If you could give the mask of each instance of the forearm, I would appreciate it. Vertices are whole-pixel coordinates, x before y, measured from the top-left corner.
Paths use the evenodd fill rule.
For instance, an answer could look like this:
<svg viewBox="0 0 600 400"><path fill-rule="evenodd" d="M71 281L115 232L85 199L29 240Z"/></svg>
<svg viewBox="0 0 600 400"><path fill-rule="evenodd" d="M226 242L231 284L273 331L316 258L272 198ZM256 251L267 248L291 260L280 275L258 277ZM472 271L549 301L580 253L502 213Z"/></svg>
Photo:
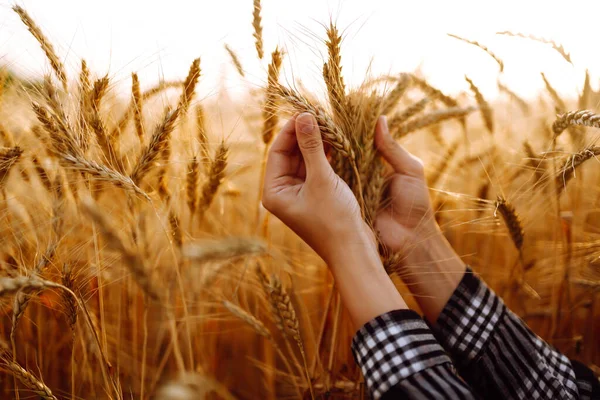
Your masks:
<svg viewBox="0 0 600 400"><path fill-rule="evenodd" d="M345 246L335 251L325 260L328 264L336 282L337 287L343 302L349 313L356 329L357 330L369 321L392 310L405 310L407 306L383 267L376 249L367 233L361 231L345 241Z"/></svg>
<svg viewBox="0 0 600 400"><path fill-rule="evenodd" d="M414 249L406 257L407 262L400 270L401 277L414 296L428 322L434 324L459 284L466 270L466 266L447 241L441 232L437 230L432 234L414 245Z"/></svg>

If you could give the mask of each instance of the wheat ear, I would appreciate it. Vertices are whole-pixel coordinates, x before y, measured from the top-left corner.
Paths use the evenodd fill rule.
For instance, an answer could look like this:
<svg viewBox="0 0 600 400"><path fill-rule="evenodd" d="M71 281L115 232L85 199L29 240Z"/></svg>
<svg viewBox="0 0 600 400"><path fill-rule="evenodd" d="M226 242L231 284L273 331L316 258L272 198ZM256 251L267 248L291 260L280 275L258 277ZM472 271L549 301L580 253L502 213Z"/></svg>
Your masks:
<svg viewBox="0 0 600 400"><path fill-rule="evenodd" d="M41 381L15 361L7 354L3 354L0 358L0 364L11 372L13 376L19 380L19 381L36 395L45 400L57 400L48 386L47 386Z"/></svg>
<svg viewBox="0 0 600 400"><path fill-rule="evenodd" d="M41 46L53 70L61 82L65 91L67 90L67 79L63 65L50 42L30 16L22 7L16 5L12 8L19 16L21 20Z"/></svg>
<svg viewBox="0 0 600 400"><path fill-rule="evenodd" d="M504 62L494 53L487 47L476 41L471 40L452 34L447 34L448 36L459 40L477 47L484 51L496 61L499 66L500 72L503 72L504 68Z"/></svg>
<svg viewBox="0 0 600 400"><path fill-rule="evenodd" d="M253 20L252 24L254 30L253 35L255 39L255 46L257 53L259 59L262 59L264 55L263 46L263 42L261 20L261 5L260 0L253 0Z"/></svg>
<svg viewBox="0 0 600 400"><path fill-rule="evenodd" d="M469 77L465 76L465 79L469 85L470 89L473 93L476 99L482 117L484 121L486 127L489 133L492 134L494 133L494 129L493 112L491 107L485 99L477 86L473 82Z"/></svg>
<svg viewBox="0 0 600 400"><path fill-rule="evenodd" d="M230 58L236 70L241 77L245 77L245 75L241 62L239 58L232 48L227 44L225 44L224 47Z"/></svg>
<svg viewBox="0 0 600 400"><path fill-rule="evenodd" d="M189 244L184 247L183 252L184 256L195 262L202 263L212 261L216 261L236 258L242 256L248 256L265 254L268 250L267 244L263 241L256 238L230 237L216 241L212 240L202 241L197 241Z"/></svg>
<svg viewBox="0 0 600 400"><path fill-rule="evenodd" d="M401 138L414 131L451 119L459 118L460 119L466 116L477 109L477 107L467 107L463 108L459 107L442 109L433 111L418 118L410 120L405 123L400 125L394 129L392 133L395 138Z"/></svg>
<svg viewBox="0 0 600 400"><path fill-rule="evenodd" d="M142 111L143 107L143 103L138 75L136 73L132 73L132 105L134 116L134 123L138 139L141 145L143 146L145 141L145 135L143 123L143 116Z"/></svg>
<svg viewBox="0 0 600 400"><path fill-rule="evenodd" d="M268 146L273 138L278 123L277 108L277 88L282 60L282 54L278 48L276 48L271 55L271 61L268 67L268 79L265 103L262 113L263 115L263 124L262 135L263 143Z"/></svg>
<svg viewBox="0 0 600 400"><path fill-rule="evenodd" d="M161 298L160 293L152 281L145 268L143 260L138 254L131 250L126 246L123 238L121 238L117 231L105 215L95 206L91 200L83 198L81 204L81 210L97 225L109 248L121 254L126 265L134 277L140 287L148 297L154 300L158 300Z"/></svg>
<svg viewBox="0 0 600 400"><path fill-rule="evenodd" d="M529 35L521 33L515 33L507 31L502 32L497 32L497 34L510 36L524 38L546 44L550 45L553 49L559 53L568 63L572 64L572 61L570 55L565 49L562 44L559 44L554 41L532 35Z"/></svg>
<svg viewBox="0 0 600 400"><path fill-rule="evenodd" d="M198 209L198 213L202 217L211 204L225 176L225 170L227 166L227 159L229 151L228 147L225 144L225 142L221 142L210 165L210 167L207 173L207 179L202 186Z"/></svg>
<svg viewBox="0 0 600 400"><path fill-rule="evenodd" d="M20 147L16 146L11 148L5 149L0 149L0 190L5 186L6 180L11 169L18 161L21 157L23 151Z"/></svg>
<svg viewBox="0 0 600 400"><path fill-rule="evenodd" d="M524 229L520 218L512 204L502 196L499 195L495 203L496 211L499 212L509 232L511 238L515 246L520 253L522 251L524 236Z"/></svg>
<svg viewBox="0 0 600 400"><path fill-rule="evenodd" d="M566 129L572 126L582 126L600 128L600 115L588 110L578 110L564 113L558 115L552 126L555 137L557 137Z"/></svg>
<svg viewBox="0 0 600 400"><path fill-rule="evenodd" d="M596 158L600 153L600 146L590 146L570 156L566 159L561 170L558 171L556 178L556 185L557 195L560 195L566 187L568 183L575 175L576 168L578 168L589 159Z"/></svg>

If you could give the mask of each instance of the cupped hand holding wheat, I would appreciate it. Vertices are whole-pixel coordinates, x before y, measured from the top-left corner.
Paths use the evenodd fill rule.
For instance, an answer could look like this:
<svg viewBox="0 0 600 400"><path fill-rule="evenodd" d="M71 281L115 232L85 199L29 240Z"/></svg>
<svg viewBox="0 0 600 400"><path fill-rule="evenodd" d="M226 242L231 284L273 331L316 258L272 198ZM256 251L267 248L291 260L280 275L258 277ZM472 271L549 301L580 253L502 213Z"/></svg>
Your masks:
<svg viewBox="0 0 600 400"><path fill-rule="evenodd" d="M382 201L382 208L375 218L375 229L382 244L389 253L400 253L405 257L410 256L411 249L420 241L436 232L437 226L434 219L422 162L399 145L390 134L385 117L381 117L376 125L375 138L375 143L379 153L391 168L391 173L388 178L388 190Z"/></svg>
<svg viewBox="0 0 600 400"><path fill-rule="evenodd" d="M330 261L335 252L342 250L344 245L359 231L365 232L369 229L362 219L358 203L349 187L333 170L329 163L319 129L315 117L307 112L291 119L283 128L270 149L266 168L263 201L264 206L293 230L326 261Z"/></svg>
<svg viewBox="0 0 600 400"><path fill-rule="evenodd" d="M431 323L435 322L450 297L458 285L467 268L445 238L435 219L429 196L429 192L422 162L399 145L390 135L385 118L380 118L376 127L375 143L379 152L392 169L387 192L382 199L383 208L375 217L375 230L387 256L384 263L388 272L398 274L411 290L425 316Z"/></svg>
<svg viewBox="0 0 600 400"><path fill-rule="evenodd" d="M406 304L382 266L373 233L362 217L359 205L351 189L334 171L329 162L317 122L312 114L304 113L289 120L276 138L269 152L266 169L263 196L263 205L294 231L323 258L331 270L343 301L357 329L376 316L395 309L406 309Z"/></svg>

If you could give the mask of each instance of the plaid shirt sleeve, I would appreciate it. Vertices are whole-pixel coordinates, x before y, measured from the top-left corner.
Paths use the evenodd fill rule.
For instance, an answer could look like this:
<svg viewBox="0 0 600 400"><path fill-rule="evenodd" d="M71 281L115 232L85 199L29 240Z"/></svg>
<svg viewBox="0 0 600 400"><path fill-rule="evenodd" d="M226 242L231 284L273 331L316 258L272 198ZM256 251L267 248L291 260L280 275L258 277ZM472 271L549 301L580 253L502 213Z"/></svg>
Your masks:
<svg viewBox="0 0 600 400"><path fill-rule="evenodd" d="M365 324L357 333L353 339L352 348L355 359L362 371L367 385L374 399L395 399L399 398L422 399L475 399L468 385L456 375L450 359L434 337L426 323L412 310L397 310L382 315Z"/></svg>
<svg viewBox="0 0 600 400"><path fill-rule="evenodd" d="M439 342L449 354L455 363L460 374L479 396L486 398L511 399L600 399L600 390L598 382L591 371L581 364L573 362L546 343L531 331L522 320L505 307L501 299L481 281L469 269L445 307L432 329Z"/></svg>

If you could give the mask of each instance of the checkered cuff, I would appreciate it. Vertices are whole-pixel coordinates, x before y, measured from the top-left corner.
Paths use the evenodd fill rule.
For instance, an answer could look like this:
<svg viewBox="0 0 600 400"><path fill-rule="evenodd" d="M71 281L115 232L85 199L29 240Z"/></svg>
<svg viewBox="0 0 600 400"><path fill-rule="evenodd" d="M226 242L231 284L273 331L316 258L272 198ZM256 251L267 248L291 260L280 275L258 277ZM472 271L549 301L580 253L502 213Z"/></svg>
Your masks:
<svg viewBox="0 0 600 400"><path fill-rule="evenodd" d="M352 342L352 348L355 360L362 370L364 377L374 399L378 399L399 382L426 369L440 364L451 363L449 358L438 343L427 325L416 312L409 310L395 310L377 317L366 324L357 332Z"/></svg>
<svg viewBox="0 0 600 400"><path fill-rule="evenodd" d="M474 275L472 270L468 268L460 283L451 297L432 328L435 335L441 344L451 355L455 361L460 360L460 364L467 364L478 357L494 331L497 324L501 321L506 309L501 299L490 289Z"/></svg>

